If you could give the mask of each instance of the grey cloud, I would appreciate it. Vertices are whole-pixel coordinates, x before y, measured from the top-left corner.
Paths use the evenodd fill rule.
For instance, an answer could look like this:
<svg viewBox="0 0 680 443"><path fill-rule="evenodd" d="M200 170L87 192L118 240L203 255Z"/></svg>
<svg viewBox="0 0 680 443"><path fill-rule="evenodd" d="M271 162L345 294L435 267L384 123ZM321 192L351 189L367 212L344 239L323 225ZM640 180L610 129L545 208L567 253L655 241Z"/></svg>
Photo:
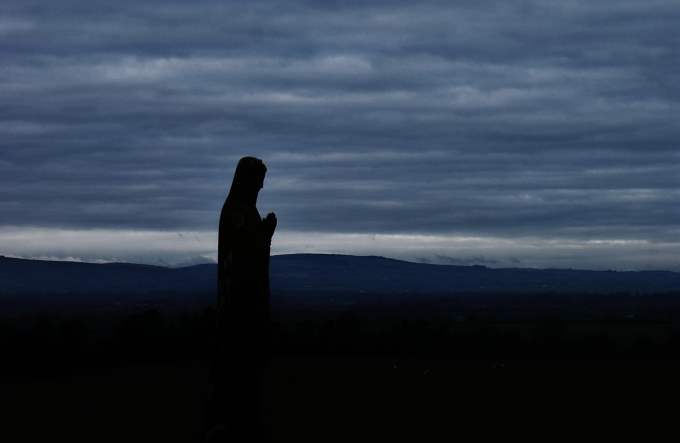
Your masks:
<svg viewBox="0 0 680 443"><path fill-rule="evenodd" d="M63 1L58 3L5 1L0 30L0 226L212 230L237 158L247 154L262 156L270 168L261 207L277 211L282 226L295 231L446 234L639 239L659 243L674 241L680 229L680 156L678 152L680 92L676 79L680 44L680 6L672 0L587 2L580 1L460 2L268 2L133 2Z"/></svg>

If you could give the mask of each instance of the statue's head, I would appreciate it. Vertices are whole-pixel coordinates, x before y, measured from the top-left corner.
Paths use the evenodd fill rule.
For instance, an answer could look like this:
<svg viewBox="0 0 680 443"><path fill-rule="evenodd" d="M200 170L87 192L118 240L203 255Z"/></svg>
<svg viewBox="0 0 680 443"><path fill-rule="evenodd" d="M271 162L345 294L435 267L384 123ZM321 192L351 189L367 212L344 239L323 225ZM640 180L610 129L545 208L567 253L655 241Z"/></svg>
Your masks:
<svg viewBox="0 0 680 443"><path fill-rule="evenodd" d="M258 194L263 185L267 169L264 163L260 159L253 157L247 156L240 159L237 165L228 198L231 200L247 204L256 204Z"/></svg>

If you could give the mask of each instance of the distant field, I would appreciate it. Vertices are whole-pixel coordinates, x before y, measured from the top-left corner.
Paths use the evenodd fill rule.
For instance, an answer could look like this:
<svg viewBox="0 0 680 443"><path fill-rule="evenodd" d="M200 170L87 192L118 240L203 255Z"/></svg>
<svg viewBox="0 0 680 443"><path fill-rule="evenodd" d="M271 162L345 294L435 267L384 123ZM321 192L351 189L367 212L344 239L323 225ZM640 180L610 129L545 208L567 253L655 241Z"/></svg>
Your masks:
<svg viewBox="0 0 680 443"><path fill-rule="evenodd" d="M618 414L618 421L651 401L630 403L633 391L649 396L653 382L672 384L663 375L674 377L680 362L680 292L615 292L495 291L450 293L406 291L338 291L327 286L318 291L276 289L272 295L272 361L262 381L263 421L276 442L389 441L405 437L415 441L434 441L437 436L459 437L464 432L475 432L478 437L540 434L535 422L575 432L589 425L606 426L607 420L588 421L604 411ZM0 325L2 419L0 441L156 441L173 442L199 441L207 392L209 363L213 351L215 317L212 267L182 270L202 273L202 292L180 275L182 291L122 291L136 280L121 282L114 292L0 293L1 312ZM170 269L131 266L136 276L172 273ZM110 268L129 272L129 265L93 268L108 275ZM653 369L654 377L627 374L642 369ZM10 431L23 434L23 440L9 439ZM335 258L332 266L343 266L345 258ZM625 377L625 385L617 384L616 377ZM95 278L87 284L100 285Z"/></svg>

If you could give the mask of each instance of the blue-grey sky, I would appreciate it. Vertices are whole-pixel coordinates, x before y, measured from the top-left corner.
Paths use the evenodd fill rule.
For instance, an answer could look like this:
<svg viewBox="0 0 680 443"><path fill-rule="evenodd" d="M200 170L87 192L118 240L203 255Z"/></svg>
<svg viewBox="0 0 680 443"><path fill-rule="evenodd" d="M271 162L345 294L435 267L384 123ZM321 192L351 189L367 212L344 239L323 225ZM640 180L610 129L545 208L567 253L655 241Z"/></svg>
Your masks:
<svg viewBox="0 0 680 443"><path fill-rule="evenodd" d="M154 263L190 263L215 257L218 214L239 156L261 156L270 170L258 204L262 213L275 211L280 221L273 252L331 252L382 255L441 263L608 269L680 269L680 4L677 0L409 1L115 1L56 1L4 0L0 6L0 254L80 260L121 260Z"/></svg>

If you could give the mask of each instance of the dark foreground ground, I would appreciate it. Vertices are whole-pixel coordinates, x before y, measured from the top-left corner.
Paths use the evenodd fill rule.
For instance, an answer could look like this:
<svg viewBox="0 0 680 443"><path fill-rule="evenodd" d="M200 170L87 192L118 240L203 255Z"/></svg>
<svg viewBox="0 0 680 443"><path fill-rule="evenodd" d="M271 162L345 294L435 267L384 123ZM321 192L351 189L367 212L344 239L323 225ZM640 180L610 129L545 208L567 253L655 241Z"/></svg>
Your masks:
<svg viewBox="0 0 680 443"><path fill-rule="evenodd" d="M262 424L273 442L394 441L513 440L598 439L611 442L616 434L648 441L674 430L679 396L680 338L676 295L645 298L621 295L597 300L586 297L502 298L450 298L438 304L391 306L380 303L332 310L295 304L275 307L272 359L261 381ZM2 354L0 393L0 442L66 441L77 442L200 442L209 384L209 359L212 348L214 314L211 308L186 312L166 312L160 307L144 307L122 311L27 314L0 322L0 347ZM247 442L247 438L234 436L232 441Z"/></svg>
<svg viewBox="0 0 680 443"><path fill-rule="evenodd" d="M502 372L487 369L445 368L421 363L418 368L385 369L369 363L297 360L277 362L267 373L263 385L263 421L272 441L284 442L399 441L450 441L471 438L482 440L495 439L550 440L554 437L580 439L585 435L608 441L620 432L649 438L662 435L675 427L677 396L671 372L622 371L620 367L611 367L593 372L576 369L571 371L541 370ZM179 366L131 366L47 379L15 380L2 386L3 420L1 441L22 441L121 442L126 441L191 442L200 441L203 411L207 392L207 369L199 363ZM249 441L236 435L232 441Z"/></svg>

